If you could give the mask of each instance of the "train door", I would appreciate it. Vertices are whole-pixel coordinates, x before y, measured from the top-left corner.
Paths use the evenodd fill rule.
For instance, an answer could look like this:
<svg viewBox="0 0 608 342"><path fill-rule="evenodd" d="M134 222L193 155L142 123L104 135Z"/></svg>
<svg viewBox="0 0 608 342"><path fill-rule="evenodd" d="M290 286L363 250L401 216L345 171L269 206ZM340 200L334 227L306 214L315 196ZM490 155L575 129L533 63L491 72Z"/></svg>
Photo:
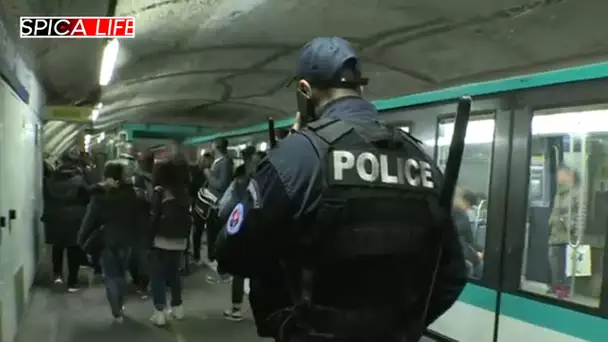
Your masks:
<svg viewBox="0 0 608 342"><path fill-rule="evenodd" d="M497 288L499 263L501 252L500 237L504 221L504 204L506 200L507 185L505 181L507 174L511 112L499 109L505 107L497 100L480 100L474 103L472 116L466 131L465 146L457 188L454 198L453 218L463 246L469 280L469 284L456 304L430 328L457 341L491 341L494 333L495 309L498 298L497 292L490 289ZM437 127L435 157L439 166L443 168L446 164L454 123L454 116L440 117Z"/></svg>
<svg viewBox="0 0 608 342"><path fill-rule="evenodd" d="M0 80L0 221L0 266L0 333L0 341L12 341L16 320L14 306L15 291L13 282L15 255L15 231L13 215L13 196L15 189L12 183L14 152L12 148L19 130L15 131L16 122L20 117L20 113L16 113L19 107L15 107L15 102L20 100L7 84Z"/></svg>
<svg viewBox="0 0 608 342"><path fill-rule="evenodd" d="M474 341L492 341L497 293L491 289L497 283L498 263L500 256L500 233L504 220L504 208L507 186L504 181L508 170L509 131L510 127L511 112L500 109L506 107L500 99L495 98L475 99L473 104L471 120L466 132L464 152L454 205L454 217L466 260L469 282L458 302L428 328L430 336L439 340ZM456 103L449 103L419 108L383 113L383 121L392 126L408 131L415 137L422 141L425 148L441 168L445 167L454 126Z"/></svg>
<svg viewBox="0 0 608 342"><path fill-rule="evenodd" d="M605 305L601 298L604 287L604 251L607 237L608 205L608 103L605 84L598 87L595 81L581 84L573 84L527 91L516 95L519 107L515 109L507 211L505 250L504 285L505 294L501 302L498 341L537 340L565 341L604 340L593 333L599 333L581 323L566 324L570 321L593 318L606 310Z"/></svg>

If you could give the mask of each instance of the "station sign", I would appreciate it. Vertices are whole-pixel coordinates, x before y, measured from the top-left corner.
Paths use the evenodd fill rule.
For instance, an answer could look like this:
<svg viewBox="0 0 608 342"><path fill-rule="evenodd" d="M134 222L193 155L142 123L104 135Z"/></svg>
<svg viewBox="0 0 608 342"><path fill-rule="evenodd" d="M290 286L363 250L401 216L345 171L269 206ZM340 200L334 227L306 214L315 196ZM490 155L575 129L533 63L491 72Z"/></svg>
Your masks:
<svg viewBox="0 0 608 342"><path fill-rule="evenodd" d="M87 123L91 121L91 116L93 108L85 106L80 107L74 106L47 106L46 109L45 118L44 119L48 121L61 121L83 123Z"/></svg>

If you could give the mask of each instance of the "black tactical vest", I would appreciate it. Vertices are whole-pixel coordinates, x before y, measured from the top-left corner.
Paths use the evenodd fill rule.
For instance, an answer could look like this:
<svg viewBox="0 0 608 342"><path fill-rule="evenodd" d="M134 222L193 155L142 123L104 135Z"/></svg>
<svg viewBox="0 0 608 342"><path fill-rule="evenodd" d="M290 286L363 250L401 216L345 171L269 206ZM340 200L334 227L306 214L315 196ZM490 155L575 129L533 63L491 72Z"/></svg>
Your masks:
<svg viewBox="0 0 608 342"><path fill-rule="evenodd" d="M330 340L399 340L400 329L406 330L404 318L419 298L425 297L426 293L415 293L419 287L416 273L431 269L424 261L434 262L439 231L438 224L435 220L442 175L422 148L420 142L408 134L374 121L347 121L329 118L310 123L307 130L298 133L309 138L321 160L319 174L323 177L320 184L321 202L313 219L296 228L296 260L286 260L286 273L301 273L299 282L289 284L295 306L295 326L311 340L321 340L326 337ZM377 268L379 279L371 280L393 284L397 292L391 299L373 299L367 304L352 305L347 302L341 303L339 298L347 289L345 285L322 294L324 288L341 279L323 282L322 278L331 279L333 273L349 275L345 269L353 268L353 280L368 274L366 268Z"/></svg>

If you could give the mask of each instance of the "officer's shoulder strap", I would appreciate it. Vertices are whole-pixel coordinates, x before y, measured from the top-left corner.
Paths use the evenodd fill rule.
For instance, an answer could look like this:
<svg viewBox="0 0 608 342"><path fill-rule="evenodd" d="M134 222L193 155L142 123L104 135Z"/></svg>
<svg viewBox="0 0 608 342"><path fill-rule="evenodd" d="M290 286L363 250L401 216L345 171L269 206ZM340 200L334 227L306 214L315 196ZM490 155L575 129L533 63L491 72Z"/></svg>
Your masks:
<svg viewBox="0 0 608 342"><path fill-rule="evenodd" d="M322 160L332 144L354 129L352 125L339 119L333 118L323 118L307 125L306 129L296 132L306 138L313 146L318 158Z"/></svg>
<svg viewBox="0 0 608 342"><path fill-rule="evenodd" d="M329 118L323 118L309 124L307 128L329 145L335 142L353 130L354 128L352 125L345 121L335 118L327 117Z"/></svg>

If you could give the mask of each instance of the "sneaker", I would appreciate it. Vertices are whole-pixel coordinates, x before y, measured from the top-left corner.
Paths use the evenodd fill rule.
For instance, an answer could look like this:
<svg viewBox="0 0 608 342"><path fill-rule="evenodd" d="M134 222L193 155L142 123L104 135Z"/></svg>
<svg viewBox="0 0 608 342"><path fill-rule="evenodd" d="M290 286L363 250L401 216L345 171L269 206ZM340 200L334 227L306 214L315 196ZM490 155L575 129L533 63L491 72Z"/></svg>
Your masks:
<svg viewBox="0 0 608 342"><path fill-rule="evenodd" d="M114 318L114 323L118 324L122 324L124 322L124 318L123 316L119 316Z"/></svg>
<svg viewBox="0 0 608 342"><path fill-rule="evenodd" d="M180 306L173 307L171 311L172 316L176 319L179 320L183 319L184 317L184 312L183 305L178 305Z"/></svg>
<svg viewBox="0 0 608 342"><path fill-rule="evenodd" d="M232 276L230 275L224 274L226 275L219 275L219 278L218 276L208 275L206 277L206 281L210 284L214 284L231 283L232 281Z"/></svg>
<svg viewBox="0 0 608 342"><path fill-rule="evenodd" d="M63 281L62 277L55 277L54 282L53 280L54 284L59 285L63 285L64 281Z"/></svg>
<svg viewBox="0 0 608 342"><path fill-rule="evenodd" d="M68 288L68 292L71 293L75 293L81 290L80 289L80 288L76 286L71 286L69 287Z"/></svg>
<svg viewBox="0 0 608 342"><path fill-rule="evenodd" d="M149 298L149 294L146 290L138 289L137 288L136 292L142 300L147 300Z"/></svg>
<svg viewBox="0 0 608 342"><path fill-rule="evenodd" d="M161 311L155 310L151 318L150 319L154 325L158 326L162 326L166 325L167 321L165 312Z"/></svg>
<svg viewBox="0 0 608 342"><path fill-rule="evenodd" d="M225 310L223 314L225 319L232 321L239 322L243 320L244 318L241 310L233 307L233 308L226 310Z"/></svg>

